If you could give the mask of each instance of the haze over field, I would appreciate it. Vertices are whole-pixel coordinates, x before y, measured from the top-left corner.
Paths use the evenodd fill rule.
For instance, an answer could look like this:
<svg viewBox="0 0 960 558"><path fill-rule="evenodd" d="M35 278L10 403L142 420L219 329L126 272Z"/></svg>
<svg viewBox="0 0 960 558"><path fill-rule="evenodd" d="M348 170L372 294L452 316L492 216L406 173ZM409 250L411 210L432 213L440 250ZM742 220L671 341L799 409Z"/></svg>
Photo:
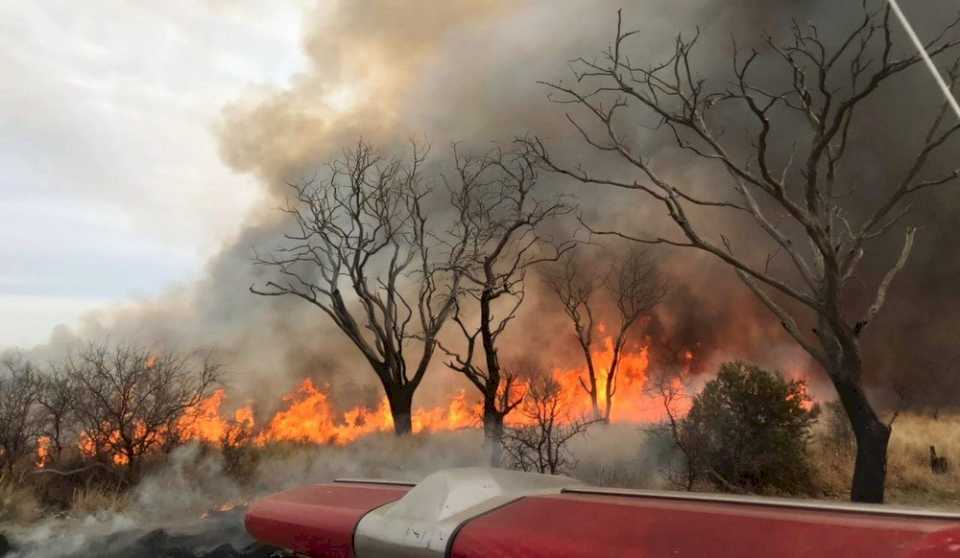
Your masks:
<svg viewBox="0 0 960 558"><path fill-rule="evenodd" d="M890 0L281 0L53 1L0 5L0 556L9 542L22 557L152 554L167 546L198 557L225 540L251 558L264 558L271 549L251 545L242 520L247 504L274 491L342 476L417 480L439 469L477 465L568 476L592 485L955 507L960 497L960 327L960 163L960 127L919 53L932 54L954 93L960 93L960 10L956 0L922 0L905 7L926 48L911 46Z"/></svg>
<svg viewBox="0 0 960 558"><path fill-rule="evenodd" d="M569 79L566 60L605 49L614 28L617 3L476 1L435 4L428 10L411 10L406 3L385 0L360 3L285 2L265 4L216 2L149 7L125 4L0 6L0 74L16 86L0 90L0 160L3 194L0 209L4 264L0 276L0 347L32 347L39 358L55 355L76 338L125 337L186 348L215 344L228 354L237 392L280 394L307 377L332 384L351 403L377 404L377 390L364 374L347 374L360 360L314 309L294 301L257 298L246 290L264 274L251 264L252 248L271 249L283 225L276 209L286 192L285 182L303 178L360 136L391 150L411 137L426 138L434 147L433 169L445 170L446 145L458 140L477 150L531 131L554 141L572 136L559 107L549 103L537 80ZM910 218L923 223L917 248L870 340L880 348L867 368L873 377L896 374L924 380L910 395L918 401L956 398L957 375L938 373L951 365L955 334L949 322L959 302L953 285L958 259L941 249L957 242L956 194L950 190L923 201ZM647 331L666 347L693 351L703 371L729 358L750 358L804 376L811 363L727 270L703 254L661 252L675 287ZM856 14L831 2L697 0L683 3L651 0L626 7L624 21L642 31L632 48L649 60L668 54L673 34L700 26L704 34L701 66L707 76L727 72L729 34L756 42L759 29L778 30L791 16L803 20L829 13L839 27ZM917 139L910 114L938 100L927 75L918 69L869 106L880 150L857 153L870 173L863 179L879 191L905 148ZM547 348L540 357L555 365L575 357L561 331L569 327L551 300L533 294L518 319L525 345ZM661 215L640 205L640 199L609 191L585 192L551 178L556 190L578 193L585 218L604 225L665 227ZM450 384L458 385L438 358L422 398L450 394ZM933 29L947 0L909 7L919 31ZM676 168L689 182L709 186L705 169ZM870 199L870 187L857 193Z"/></svg>

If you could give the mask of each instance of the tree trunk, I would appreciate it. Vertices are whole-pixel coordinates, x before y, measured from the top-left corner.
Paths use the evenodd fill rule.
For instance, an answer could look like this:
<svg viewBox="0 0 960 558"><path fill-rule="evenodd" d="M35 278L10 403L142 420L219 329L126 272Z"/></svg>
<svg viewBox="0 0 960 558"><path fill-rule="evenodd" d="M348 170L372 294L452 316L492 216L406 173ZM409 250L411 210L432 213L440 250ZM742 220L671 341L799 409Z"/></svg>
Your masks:
<svg viewBox="0 0 960 558"><path fill-rule="evenodd" d="M604 392L605 404L602 418L602 422L609 424L612 416L612 407L614 396L614 387L618 371L621 361L622 352L626 342L626 330L622 326L620 332L614 346L614 350L609 368L606 375L605 394Z"/></svg>
<svg viewBox="0 0 960 558"><path fill-rule="evenodd" d="M581 341L581 348L584 354L588 370L589 387L586 391L590 397L591 401L593 416L595 420L600 420L602 416L601 410L599 404L597 377L592 355L590 351L590 345Z"/></svg>
<svg viewBox="0 0 960 558"><path fill-rule="evenodd" d="M124 454L127 460L126 469L126 482L131 486L137 484L141 478L142 467L141 456L137 453L132 444L126 444L122 453Z"/></svg>
<svg viewBox="0 0 960 558"><path fill-rule="evenodd" d="M600 408L598 398L598 388L595 374L591 366L589 371L590 387L589 393L591 401L592 409L594 420L598 420L602 419L603 415Z"/></svg>
<svg viewBox="0 0 960 558"><path fill-rule="evenodd" d="M491 306L494 297L489 286L492 281L488 276L488 285L484 290L480 299L481 319L480 323L481 339L484 352L487 376L484 394L484 412L483 416L485 443L489 452L491 466L496 467L500 466L502 459L502 449L503 427L505 413L497 407L497 400L501 382L499 359L495 343L495 337L491 326L493 318ZM507 401L510 393L507 393Z"/></svg>
<svg viewBox="0 0 960 558"><path fill-rule="evenodd" d="M485 444L490 457L490 465L494 467L500 466L502 462L502 442L504 430L504 415L496 407L495 398L489 398L485 397L483 421Z"/></svg>
<svg viewBox="0 0 960 558"><path fill-rule="evenodd" d="M855 502L874 503L883 503L884 499L887 451L891 428L880 420L867 398L859 382L860 370L851 370L849 368L831 376L841 402L851 422L857 445L857 452L851 490L851 500Z"/></svg>
<svg viewBox="0 0 960 558"><path fill-rule="evenodd" d="M404 386L388 392L387 396L394 425L394 431L397 436L406 436L412 432L412 402L414 390Z"/></svg>
<svg viewBox="0 0 960 558"><path fill-rule="evenodd" d="M613 398L608 392L605 396L605 406L604 410L602 414L598 420L605 424L609 424L612 412L612 408Z"/></svg>

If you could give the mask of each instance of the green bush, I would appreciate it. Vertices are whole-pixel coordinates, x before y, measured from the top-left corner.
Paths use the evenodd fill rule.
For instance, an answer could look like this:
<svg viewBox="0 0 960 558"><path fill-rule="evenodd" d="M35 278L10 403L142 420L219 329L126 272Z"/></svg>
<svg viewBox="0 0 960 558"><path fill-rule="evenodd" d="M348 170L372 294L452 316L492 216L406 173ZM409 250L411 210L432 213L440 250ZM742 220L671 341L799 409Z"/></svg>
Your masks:
<svg viewBox="0 0 960 558"><path fill-rule="evenodd" d="M723 363L716 378L706 384L702 391L694 398L690 412L682 422L679 435L686 450L690 467L696 478L709 482L721 490L762 493L771 492L792 494L813 491L812 473L807 450L811 429L820 409L811 403L803 380L786 380L782 376L742 362Z"/></svg>

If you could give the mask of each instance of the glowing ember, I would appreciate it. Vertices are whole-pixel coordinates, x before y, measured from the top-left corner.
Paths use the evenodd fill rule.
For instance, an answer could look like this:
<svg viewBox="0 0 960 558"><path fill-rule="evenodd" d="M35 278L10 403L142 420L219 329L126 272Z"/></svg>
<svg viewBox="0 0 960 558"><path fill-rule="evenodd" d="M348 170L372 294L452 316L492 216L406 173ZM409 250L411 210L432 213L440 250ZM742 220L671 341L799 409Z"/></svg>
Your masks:
<svg viewBox="0 0 960 558"><path fill-rule="evenodd" d="M97 441L86 432L81 433L79 445L82 454L87 457L94 457L103 452L105 453L108 449L112 448L119 444L121 438L120 433L115 431L111 433L107 440L103 443L98 444ZM120 451L113 451L111 457L114 464L120 466L125 465L129 462L129 458Z"/></svg>

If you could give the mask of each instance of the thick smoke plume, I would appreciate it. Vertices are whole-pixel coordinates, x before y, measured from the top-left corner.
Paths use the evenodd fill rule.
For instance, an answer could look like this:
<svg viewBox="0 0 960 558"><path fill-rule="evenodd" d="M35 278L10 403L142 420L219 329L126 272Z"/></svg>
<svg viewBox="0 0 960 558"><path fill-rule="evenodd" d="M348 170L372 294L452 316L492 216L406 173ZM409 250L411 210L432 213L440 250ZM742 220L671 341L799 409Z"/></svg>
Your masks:
<svg viewBox="0 0 960 558"><path fill-rule="evenodd" d="M447 144L461 142L465 149L478 151L527 133L542 136L579 161L591 160L563 118L564 107L551 104L538 80L569 80L568 59L599 54L612 40L619 3L611 1L512 2L489 0L432 3L420 10L392 0L340 1L332 11L308 15L302 44L311 66L286 89L260 92L225 107L217 131L223 160L234 169L259 177L269 201L251 214L243 230L209 262L203 279L155 300L101 313L79 332L57 331L51 345L37 351L51 356L74 337L132 336L142 341L187 348L214 344L227 353L233 371L231 387L239 402L256 394L280 394L305 377L330 383L334 402L377 404L380 394L359 355L317 310L295 299L258 298L247 291L266 271L252 266L251 251L273 249L285 225L278 211L290 181L303 179L360 137L387 150L402 149L409 138L427 139L433 146L432 173L444 171ZM906 271L899 276L887 308L867 341L870 376L881 395L892 397L887 385L906 385L911 404L937 404L956 400L960 384L952 370L958 333L952 324L960 303L955 286L960 267L956 249L960 228L957 193L948 190L919 203L910 218L921 226L919 244ZM698 370L709 371L724 359L745 358L818 380L816 369L728 269L704 254L657 251L675 288L645 330L656 354L665 361L685 350L694 352ZM792 19L817 21L825 35L854 23L860 2L777 0L649 0L624 7L624 22L640 31L631 46L633 59L654 62L672 53L673 35L700 27L704 35L697 62L706 79L727 79L731 34L743 46L760 45L761 32L781 33ZM870 148L857 151L865 182L857 193L866 202L886 187L924 124L914 119L939 100L930 78L920 69L910 72L868 106ZM556 303L535 283L514 329L526 333L502 349L507 353L532 353L547 364L570 364L578 355L570 346L569 327ZM635 231L666 226L658 211L626 193L577 187L544 175L552 190L578 195L583 219L601 227ZM460 382L437 358L416 403L426 403ZM922 35L936 29L939 14L956 7L947 0L911 4L909 11ZM707 188L711 175L706 168L677 168L675 172ZM752 237L730 224L716 224L744 244ZM866 286L874 284L883 267L862 278ZM818 395L833 397L826 387ZM889 247L900 241L891 234Z"/></svg>

